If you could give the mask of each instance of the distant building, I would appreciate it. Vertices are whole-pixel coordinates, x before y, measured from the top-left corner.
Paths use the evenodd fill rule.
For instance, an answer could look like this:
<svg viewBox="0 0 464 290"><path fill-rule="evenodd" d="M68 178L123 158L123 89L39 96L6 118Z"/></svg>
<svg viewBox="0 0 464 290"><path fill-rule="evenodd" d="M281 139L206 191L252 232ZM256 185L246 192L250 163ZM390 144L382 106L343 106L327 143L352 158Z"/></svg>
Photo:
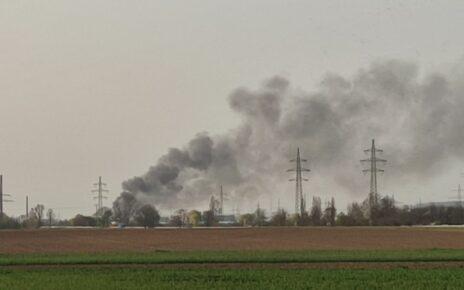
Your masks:
<svg viewBox="0 0 464 290"><path fill-rule="evenodd" d="M216 218L218 222L219 225L228 226L237 224L237 221L235 215L217 215Z"/></svg>
<svg viewBox="0 0 464 290"><path fill-rule="evenodd" d="M168 225L170 221L169 217L160 217L159 224L162 225Z"/></svg>
<svg viewBox="0 0 464 290"><path fill-rule="evenodd" d="M444 201L440 202L435 202L421 203L414 205L414 208L427 208L431 206L440 207L457 207L462 206L462 203L458 201Z"/></svg>

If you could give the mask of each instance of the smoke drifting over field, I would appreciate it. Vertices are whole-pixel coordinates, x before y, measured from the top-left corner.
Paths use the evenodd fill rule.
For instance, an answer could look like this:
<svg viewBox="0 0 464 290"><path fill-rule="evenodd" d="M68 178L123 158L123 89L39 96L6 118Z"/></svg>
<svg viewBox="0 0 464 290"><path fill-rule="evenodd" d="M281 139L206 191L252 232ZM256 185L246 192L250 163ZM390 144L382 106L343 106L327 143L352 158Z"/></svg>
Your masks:
<svg viewBox="0 0 464 290"><path fill-rule="evenodd" d="M115 202L115 206L124 206L129 202L150 202L162 207L180 208L206 204L209 197L222 183L228 191L229 197L243 204L256 201L258 197L272 194L281 189L289 176L284 171L292 166L287 162L299 146L311 169L311 189L329 193L344 192L359 197L367 193L367 184L359 170L359 159L364 157L361 150L369 147L371 138L375 138L379 146L385 150L385 156L394 170L388 172L390 181L399 182L430 177L442 169L448 157L464 157L464 79L463 75L446 76L438 73L421 76L416 64L400 61L390 61L374 64L348 79L336 74L326 75L316 90L309 93L293 88L287 79L277 76L268 80L258 89L239 88L229 95L229 105L242 119L240 126L221 135L211 136L206 133L199 133L184 147L171 149L142 176L132 178L123 183L124 192Z"/></svg>

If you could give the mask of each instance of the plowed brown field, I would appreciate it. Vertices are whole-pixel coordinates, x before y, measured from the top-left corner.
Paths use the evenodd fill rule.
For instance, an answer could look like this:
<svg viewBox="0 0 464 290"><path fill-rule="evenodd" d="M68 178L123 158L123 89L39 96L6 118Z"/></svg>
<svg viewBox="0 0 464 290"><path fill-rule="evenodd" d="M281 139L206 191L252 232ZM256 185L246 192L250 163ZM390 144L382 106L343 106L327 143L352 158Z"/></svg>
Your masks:
<svg viewBox="0 0 464 290"><path fill-rule="evenodd" d="M149 251L158 250L286 250L375 249L417 249L446 248L453 249L464 248L464 229L446 228L366 228L248 228L214 229L152 229L148 230L138 229L54 229L7 231L0 231L0 253L59 253L82 252Z"/></svg>
<svg viewBox="0 0 464 290"><path fill-rule="evenodd" d="M310 250L333 249L415 249L446 248L453 249L464 248L464 229L442 228L382 228L378 227L346 228L248 228L202 229L152 229L148 230L138 229L53 229L10 231L0 231L0 253L56 253L136 251L175 250Z"/></svg>

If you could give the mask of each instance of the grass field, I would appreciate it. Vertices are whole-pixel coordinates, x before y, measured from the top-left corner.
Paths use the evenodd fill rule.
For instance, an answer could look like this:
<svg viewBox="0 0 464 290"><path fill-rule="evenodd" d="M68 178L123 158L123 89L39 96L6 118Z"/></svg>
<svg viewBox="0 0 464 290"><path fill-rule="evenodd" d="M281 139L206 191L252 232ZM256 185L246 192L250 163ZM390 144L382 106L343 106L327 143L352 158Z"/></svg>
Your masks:
<svg viewBox="0 0 464 290"><path fill-rule="evenodd" d="M284 251L183 251L135 253L67 254L6 254L0 255L0 266L29 265L106 265L138 264L142 265L155 264L188 264L251 263L271 264L276 263L322 263L351 262L355 263L364 262L374 263L393 262L464 262L464 249L433 249L429 250L350 250Z"/></svg>
<svg viewBox="0 0 464 290"><path fill-rule="evenodd" d="M103 268L93 269L46 269L24 270L0 270L0 289L10 290L21 289L145 289L464 289L464 269L426 269L408 270L402 269L384 270L380 269L372 270L337 269L333 270L285 269L230 269L226 270L214 269L201 270L195 269L147 269L139 268L135 269Z"/></svg>
<svg viewBox="0 0 464 290"><path fill-rule="evenodd" d="M0 233L0 241L4 250L0 252L0 290L25 289L251 289L464 289L464 245L463 229L418 229L398 228L367 229L313 229L219 230L127 231L68 231L13 231ZM47 244L56 237L67 247L57 249ZM328 250L323 243L325 237L338 237L330 245ZM112 246L111 251L100 250L109 241ZM203 237L210 237L209 243L200 248ZM225 241L226 248L208 246ZM137 240L135 244L144 246L142 250L127 242ZM387 249L379 243L385 239L384 245L398 245ZM351 245L347 248L337 248L345 242ZM358 241L364 241L366 248L357 246ZM187 246L187 251L182 244L194 243L195 247ZM170 241L176 241L176 245L169 250ZM14 251L7 252L8 246L16 247ZM413 247L415 241L419 241L418 248ZM242 247L250 243L253 247ZM285 243L279 243L284 237ZM261 242L264 247L257 247Z"/></svg>
<svg viewBox="0 0 464 290"><path fill-rule="evenodd" d="M464 289L464 254L464 250L431 249L433 250L341 251L204 251L132 253L72 254L22 254L0 255L0 289L129 289ZM457 265L448 264L452 262L463 262ZM361 269L357 269L356 265L362 265ZM336 264L339 268L330 268Z"/></svg>

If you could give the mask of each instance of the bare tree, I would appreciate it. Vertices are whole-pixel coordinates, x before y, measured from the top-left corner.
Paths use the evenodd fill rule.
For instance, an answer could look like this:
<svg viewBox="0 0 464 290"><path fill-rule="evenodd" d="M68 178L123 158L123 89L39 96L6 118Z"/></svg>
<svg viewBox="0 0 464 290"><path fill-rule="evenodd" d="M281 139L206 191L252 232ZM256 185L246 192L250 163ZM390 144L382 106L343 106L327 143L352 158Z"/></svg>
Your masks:
<svg viewBox="0 0 464 290"><path fill-rule="evenodd" d="M171 218L170 223L174 226L178 227L182 227L186 225L188 221L187 211L184 209L180 209L175 212L175 213Z"/></svg>
<svg viewBox="0 0 464 290"><path fill-rule="evenodd" d="M54 209L49 208L51 209L48 209L47 214L49 228L50 226L51 228L53 220L55 216L53 210Z"/></svg>
<svg viewBox="0 0 464 290"><path fill-rule="evenodd" d="M254 214L254 218L253 225L256 226L262 226L265 224L266 220L265 211L262 209L258 207L255 212Z"/></svg>
<svg viewBox="0 0 464 290"><path fill-rule="evenodd" d="M44 211L44 205L41 204L37 204L34 209L36 215L38 220L37 222L37 226L40 227L42 226L42 222Z"/></svg>
<svg viewBox="0 0 464 290"><path fill-rule="evenodd" d="M271 221L271 225L274 226L286 226L287 224L288 215L286 211L284 209L280 209L272 216Z"/></svg>
<svg viewBox="0 0 464 290"><path fill-rule="evenodd" d="M208 227L213 226L216 222L216 218L213 211L209 210L203 212L202 217L203 224Z"/></svg>
<svg viewBox="0 0 464 290"><path fill-rule="evenodd" d="M335 226L336 220L336 213L335 200L332 196L332 198L327 204L327 206L325 210L324 211L323 217L324 225Z"/></svg>
<svg viewBox="0 0 464 290"><path fill-rule="evenodd" d="M319 197L314 196L313 199L310 216L311 224L315 226L320 226L322 221L321 222L322 217L321 200Z"/></svg>

